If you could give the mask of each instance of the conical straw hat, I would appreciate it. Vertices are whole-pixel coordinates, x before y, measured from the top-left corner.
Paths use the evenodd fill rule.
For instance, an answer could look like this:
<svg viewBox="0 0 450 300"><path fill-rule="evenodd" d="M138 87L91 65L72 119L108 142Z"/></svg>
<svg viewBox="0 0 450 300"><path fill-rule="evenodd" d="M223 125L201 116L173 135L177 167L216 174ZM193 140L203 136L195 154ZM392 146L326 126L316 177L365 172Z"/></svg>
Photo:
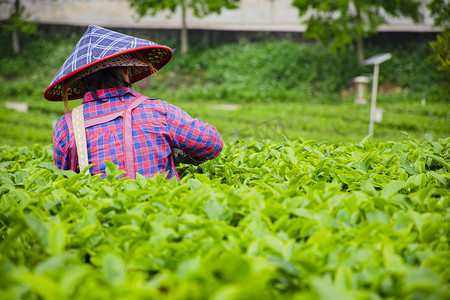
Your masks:
<svg viewBox="0 0 450 300"><path fill-rule="evenodd" d="M136 82L152 74L167 64L172 57L173 53L172 48L146 40L133 37L93 25L90 25L52 81L48 88L44 92L45 99L52 101L64 101L66 91L68 100L70 100L82 98L87 91L83 89L82 78L97 71L108 67L119 66L129 66L131 71L130 78L130 83Z"/></svg>

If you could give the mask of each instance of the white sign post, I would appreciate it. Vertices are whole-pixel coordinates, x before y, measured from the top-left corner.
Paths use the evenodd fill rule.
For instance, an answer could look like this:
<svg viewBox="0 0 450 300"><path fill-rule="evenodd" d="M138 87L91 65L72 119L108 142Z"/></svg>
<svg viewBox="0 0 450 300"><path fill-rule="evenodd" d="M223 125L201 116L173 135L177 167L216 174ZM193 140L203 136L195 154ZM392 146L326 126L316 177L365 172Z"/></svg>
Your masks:
<svg viewBox="0 0 450 300"><path fill-rule="evenodd" d="M390 53L385 53L383 54L379 54L372 57L364 61L365 66L366 65L374 65L374 69L372 86L371 105L370 116L369 131L368 135L372 135L373 133L374 124L376 117L376 101L378 85L379 67L380 64L388 60L392 57Z"/></svg>

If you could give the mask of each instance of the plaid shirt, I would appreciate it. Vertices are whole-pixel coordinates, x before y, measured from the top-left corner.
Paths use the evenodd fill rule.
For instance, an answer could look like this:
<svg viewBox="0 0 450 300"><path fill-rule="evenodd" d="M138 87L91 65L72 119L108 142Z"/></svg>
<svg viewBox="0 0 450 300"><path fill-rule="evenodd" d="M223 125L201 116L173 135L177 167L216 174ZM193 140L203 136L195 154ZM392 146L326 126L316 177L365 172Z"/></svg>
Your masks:
<svg viewBox="0 0 450 300"><path fill-rule="evenodd" d="M196 157L207 159L213 159L219 155L223 146L223 142L218 132L213 126L198 119L194 119L177 107L157 99L147 99L132 111L132 131L134 150L134 165L137 172L146 177L151 177L157 173L167 173L167 178L178 177L171 153L173 148L179 148ZM105 160L114 162L124 171L123 132L121 117L108 122L86 128L86 136L89 164L95 164L90 169L91 174L105 173ZM139 94L129 88L97 90L98 100L94 99L93 95L89 92L84 95L83 104L84 119L123 109ZM69 131L65 115L58 120L54 129L53 138L54 163L58 167L65 170L69 170Z"/></svg>

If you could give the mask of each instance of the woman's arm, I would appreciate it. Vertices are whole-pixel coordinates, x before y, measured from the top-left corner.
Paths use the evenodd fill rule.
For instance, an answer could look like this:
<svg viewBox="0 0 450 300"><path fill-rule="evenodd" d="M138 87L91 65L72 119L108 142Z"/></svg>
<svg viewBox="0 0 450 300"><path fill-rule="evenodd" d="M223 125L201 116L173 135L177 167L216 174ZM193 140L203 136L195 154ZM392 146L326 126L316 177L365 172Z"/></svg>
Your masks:
<svg viewBox="0 0 450 300"><path fill-rule="evenodd" d="M200 163L204 161L213 159L219 155L223 147L223 140L215 127L198 119L194 119L181 109L171 104L167 104L167 115L166 117L172 141L173 147L180 149L187 153L194 161Z"/></svg>

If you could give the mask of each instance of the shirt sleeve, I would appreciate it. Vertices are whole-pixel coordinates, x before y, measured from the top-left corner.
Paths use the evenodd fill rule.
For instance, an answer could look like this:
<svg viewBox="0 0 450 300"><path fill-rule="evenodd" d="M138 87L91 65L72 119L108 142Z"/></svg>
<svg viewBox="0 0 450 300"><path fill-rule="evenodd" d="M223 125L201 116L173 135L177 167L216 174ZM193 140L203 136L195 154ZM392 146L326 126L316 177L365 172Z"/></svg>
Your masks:
<svg viewBox="0 0 450 300"><path fill-rule="evenodd" d="M194 156L204 158L209 160L217 157L220 153L223 147L223 140L215 127L198 119L194 119L181 109L171 104L166 104L167 113L166 117L169 129L173 147L181 149L189 153Z"/></svg>
<svg viewBox="0 0 450 300"><path fill-rule="evenodd" d="M58 121L55 126L53 133L53 157L54 163L59 169L66 170L70 170L69 163L69 131L65 116L62 116Z"/></svg>

